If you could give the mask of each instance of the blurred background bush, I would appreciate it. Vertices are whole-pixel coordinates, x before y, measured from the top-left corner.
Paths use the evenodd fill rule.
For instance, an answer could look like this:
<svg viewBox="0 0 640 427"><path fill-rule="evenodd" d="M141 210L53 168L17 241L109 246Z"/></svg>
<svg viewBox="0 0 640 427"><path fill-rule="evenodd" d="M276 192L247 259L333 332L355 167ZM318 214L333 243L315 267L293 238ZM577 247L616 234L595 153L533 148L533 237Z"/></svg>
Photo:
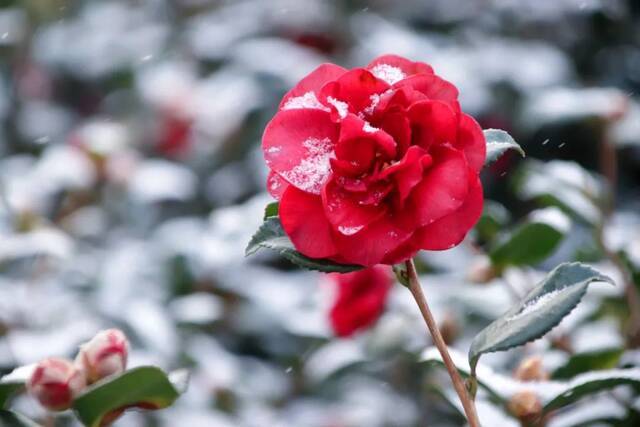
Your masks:
<svg viewBox="0 0 640 427"><path fill-rule="evenodd" d="M640 5L636 0L424 0L395 1L249 0L132 0L126 1L2 0L0 7L0 373L49 355L71 356L77 345L103 327L123 328L133 341L132 365L155 363L168 369L187 366L193 370L189 392L172 408L151 415L130 413L117 426L304 426L315 427L461 425L460 415L447 403L448 381L440 370L419 362L428 337L406 290L396 286L383 316L374 328L349 339L334 339L327 318L335 289L319 274L302 272L269 252L245 260L243 249L263 216L266 171L259 145L261 133L284 92L318 64L329 61L348 67L364 65L379 54L393 53L430 63L437 73L460 87L462 107L484 126L508 130L529 154L526 160L507 155L484 173L486 213L469 242L449 252L420 254L424 285L451 346L465 352L473 334L508 308L546 269L568 259L597 262L620 283L616 289L594 288L586 300L550 337L521 349L485 358L487 363L508 376L524 356L539 355L549 373L566 365L572 355L605 350L619 351L612 366L635 366L640 360L624 294L625 273L640 282ZM533 216L558 232L540 258L510 261L502 278L479 277L487 263L484 253L516 225ZM561 412L549 426L585 425L591 419L637 420L635 393L622 389L622 395L600 394ZM486 401L479 410L487 426L520 425L499 406ZM17 409L41 420L47 418L30 399L20 398ZM48 426L74 425L71 417L62 416ZM602 241L619 256L613 259L601 248Z"/></svg>

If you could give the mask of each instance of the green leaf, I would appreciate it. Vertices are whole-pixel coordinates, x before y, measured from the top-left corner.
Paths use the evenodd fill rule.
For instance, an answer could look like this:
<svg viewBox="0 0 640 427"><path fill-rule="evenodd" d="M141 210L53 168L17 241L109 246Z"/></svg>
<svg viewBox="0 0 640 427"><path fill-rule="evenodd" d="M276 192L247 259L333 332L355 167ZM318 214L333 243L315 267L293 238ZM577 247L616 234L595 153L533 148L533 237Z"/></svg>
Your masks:
<svg viewBox="0 0 640 427"><path fill-rule="evenodd" d="M141 407L145 409L160 409L170 406L179 396L184 386L184 371L178 371L179 378L176 383L172 382L172 378L158 368L150 366L146 366L132 369L114 377L109 377L91 386L74 400L73 409L86 427L99 427L103 419L114 411L130 407Z"/></svg>
<svg viewBox="0 0 640 427"><path fill-rule="evenodd" d="M494 239L498 234L510 222L510 213L501 203L486 199L484 203L482 215L475 226L475 229L478 234L479 238L486 242Z"/></svg>
<svg viewBox="0 0 640 427"><path fill-rule="evenodd" d="M277 217L279 212L279 202L273 202L268 204L265 208L264 218L265 220L268 218L273 217Z"/></svg>
<svg viewBox="0 0 640 427"><path fill-rule="evenodd" d="M637 388L640 387L640 368L606 370L581 374L568 381L543 381L523 382L494 371L487 366L480 364L477 367L477 374L478 382L483 389L487 391L493 401L504 404L516 393L526 390L533 392L540 398L545 413L571 404L588 395L610 389L620 385L631 385ZM430 347L422 353L420 360L428 364L444 367L441 356L435 347ZM460 373L465 377L470 375L470 369L462 354L450 348L450 354L455 365Z"/></svg>
<svg viewBox="0 0 640 427"><path fill-rule="evenodd" d="M526 200L533 200L545 206L557 206L577 220L591 225L598 224L601 220L600 206L606 198L605 184L603 178L590 172L575 162L556 160L545 162L529 160L519 169L516 190L519 197Z"/></svg>
<svg viewBox="0 0 640 427"><path fill-rule="evenodd" d="M511 149L518 151L522 157L525 157L525 152L515 140L505 131L497 129L487 129L483 131L486 142L486 154L485 167L495 161L507 151Z"/></svg>
<svg viewBox="0 0 640 427"><path fill-rule="evenodd" d="M556 208L548 208L538 211L534 211L529 219L519 225L515 230L503 234L492 247L489 253L492 263L500 268L509 265L532 265L542 261L552 254L570 227L570 221L566 215Z"/></svg>
<svg viewBox="0 0 640 427"><path fill-rule="evenodd" d="M0 409L0 427L41 427L40 425L30 420L24 416L18 413L13 411L3 410Z"/></svg>
<svg viewBox="0 0 640 427"><path fill-rule="evenodd" d="M572 355L566 364L556 369L552 375L552 379L568 379L582 373L593 371L611 369L616 367L624 351L622 348L606 348Z"/></svg>
<svg viewBox="0 0 640 427"><path fill-rule="evenodd" d="M554 327L568 314L575 308L585 294L589 284L596 281L614 283L612 279L587 265L579 263L564 263L554 269L530 292L515 306L500 317L483 330L473 339L468 356L470 366L474 369L480 356L486 353L507 350L540 338Z"/></svg>
<svg viewBox="0 0 640 427"><path fill-rule="evenodd" d="M25 383L0 383L0 408L5 407L13 395L24 389Z"/></svg>
<svg viewBox="0 0 640 427"><path fill-rule="evenodd" d="M246 256L252 255L262 248L266 248L274 250L287 259L297 265L304 268L324 272L336 272L343 273L350 272L362 269L363 267L358 265L340 264L327 259L315 259L307 257L297 251L289 238L284 231L278 217L268 217L260 227L249 243L245 251Z"/></svg>
<svg viewBox="0 0 640 427"><path fill-rule="evenodd" d="M495 384L500 384L504 382L514 382L516 381L493 372L490 368L482 366L477 377L478 383L495 401L503 402L506 398L505 397L506 390L495 389L491 386L496 378ZM445 368L445 365L437 347L429 347L423 351L420 357L420 361L430 365L436 365ZM449 348L449 353L460 375L464 378L470 377L470 369L468 364L463 355L454 349Z"/></svg>
<svg viewBox="0 0 640 427"><path fill-rule="evenodd" d="M19 367L15 369L10 373L1 378L0 379L0 408L6 407L12 396L24 390L25 389L25 385L32 373L35 365L30 365Z"/></svg>
<svg viewBox="0 0 640 427"><path fill-rule="evenodd" d="M544 409L545 413L571 404L588 395L613 388L619 385L630 385L640 388L640 369L635 368L633 369L624 369L592 372L579 375L572 380L566 383L564 390L544 404Z"/></svg>

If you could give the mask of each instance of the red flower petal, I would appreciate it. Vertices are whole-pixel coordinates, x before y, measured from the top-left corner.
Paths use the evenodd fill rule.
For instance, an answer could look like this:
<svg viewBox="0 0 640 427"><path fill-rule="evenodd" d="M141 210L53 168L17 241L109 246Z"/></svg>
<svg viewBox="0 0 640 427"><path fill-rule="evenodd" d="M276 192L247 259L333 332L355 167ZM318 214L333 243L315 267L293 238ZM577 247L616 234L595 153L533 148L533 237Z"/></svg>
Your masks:
<svg viewBox="0 0 640 427"><path fill-rule="evenodd" d="M380 100L373 111L374 116L378 116L382 113L397 112L397 111L404 112L412 105L418 102L431 100L426 95L414 89L410 86L403 86L387 91L388 95L381 96Z"/></svg>
<svg viewBox="0 0 640 427"><path fill-rule="evenodd" d="M431 157L425 150L418 146L411 146L401 160L385 169L378 175L382 178L390 177L394 179L399 197L400 204L403 204L413 188L422 181L424 167L430 165ZM423 163L422 157L428 158Z"/></svg>
<svg viewBox="0 0 640 427"><path fill-rule="evenodd" d="M331 226L324 214L324 208L320 197L299 190L290 185L281 197L279 209L279 215L284 230L298 251L309 257L316 258L326 258L335 255L337 251L332 238L332 231Z"/></svg>
<svg viewBox="0 0 640 427"><path fill-rule="evenodd" d="M320 90L326 83L337 79L343 74L347 72L347 70L334 64L326 63L319 66L305 77L291 90L284 96L279 107L281 110L291 98L301 97L310 92L317 96Z"/></svg>
<svg viewBox="0 0 640 427"><path fill-rule="evenodd" d="M331 170L330 163L338 133L337 125L332 122L327 112L313 109L294 109L278 112L267 126L263 135L262 144L265 158L268 166L292 185L302 190L315 194L319 194L322 186L330 174Z"/></svg>
<svg viewBox="0 0 640 427"><path fill-rule="evenodd" d="M335 239L339 254L346 262L366 266L372 266L381 262L385 256L392 252L411 236L410 232L399 227L393 217L387 215L366 227L356 235L352 236L347 236L336 234Z"/></svg>
<svg viewBox="0 0 640 427"><path fill-rule="evenodd" d="M360 68L356 68L347 72L334 81L324 86L320 92L320 100L334 107L339 106L340 118L346 117L346 111L342 110L340 102L346 102L348 105L348 111L355 114L360 113L372 104L372 100L381 93L389 89L389 85L383 81L378 79L367 70Z"/></svg>
<svg viewBox="0 0 640 427"><path fill-rule="evenodd" d="M457 130L458 124L456 116L450 106L443 102L439 101L422 101L411 106L408 113L411 124L412 138L412 145L418 145L428 150L433 145L445 143L449 143L454 144L457 140Z"/></svg>
<svg viewBox="0 0 640 427"><path fill-rule="evenodd" d="M457 141L454 146L463 151L470 167L477 173L481 170L484 165L486 154L486 142L480 125L470 116L466 114L462 114L460 118L458 137Z"/></svg>
<svg viewBox="0 0 640 427"><path fill-rule="evenodd" d="M419 226L424 226L452 213L462 205L468 193L469 176L469 168L462 152L446 146L436 146L431 152L433 159L433 165L426 173L423 179L414 189L408 201L413 208L413 214Z"/></svg>
<svg viewBox="0 0 640 427"><path fill-rule="evenodd" d="M389 71L387 67L393 67L399 69L405 77L420 73L433 74L433 70L431 66L422 62L414 62L402 57L396 55L392 55L383 55L378 57L368 64L366 68L369 70L373 70L374 76L376 73L389 73L389 72L397 74L397 72Z"/></svg>
<svg viewBox="0 0 640 427"><path fill-rule="evenodd" d="M324 205L326 217L337 232L343 235L348 236L354 235L360 232L367 226L378 219L385 214L386 206L363 205L359 203L347 192L340 186L335 178L332 179L324 186L322 194L322 201Z"/></svg>
<svg viewBox="0 0 640 427"><path fill-rule="evenodd" d="M382 263L388 265L392 265L401 263L413 258L419 249L415 244L412 239L409 239L399 247L395 250L383 258Z"/></svg>
<svg viewBox="0 0 640 427"><path fill-rule="evenodd" d="M358 149L358 145L354 140L363 140L368 139L374 141L380 152L389 158L394 158L396 154L396 143L391 135L380 129L373 127L367 122L353 114L349 114L342 122L340 131L339 146L348 145L350 150Z"/></svg>
<svg viewBox="0 0 640 427"><path fill-rule="evenodd" d="M270 171L267 180L267 189L270 195L276 199L276 200L280 200L281 196L289 185L287 181L280 177L276 172Z"/></svg>
<svg viewBox="0 0 640 427"><path fill-rule="evenodd" d="M457 101L459 93L456 87L449 82L433 74L421 74L409 77L395 84L394 87L401 88L405 86L408 86L425 95L431 100L438 100L450 104Z"/></svg>
<svg viewBox="0 0 640 427"><path fill-rule="evenodd" d="M369 327L377 320L384 310L389 291L393 283L393 276L391 270L388 266L376 266L370 268L351 273L330 275L337 286L337 298L330 312L330 319L333 330L339 336L349 336L358 330Z"/></svg>
<svg viewBox="0 0 640 427"><path fill-rule="evenodd" d="M481 216L483 205L483 190L479 177L470 171L469 193L461 207L453 213L442 218L426 226L419 229L413 236L412 240L419 248L427 250L444 250L449 249L459 244L464 238L468 232L476 223Z"/></svg>
<svg viewBox="0 0 640 427"><path fill-rule="evenodd" d="M381 126L383 130L393 137L397 145L397 151L399 156L403 156L405 154L411 143L411 129L409 119L402 113L398 112L396 113L386 114L383 119Z"/></svg>

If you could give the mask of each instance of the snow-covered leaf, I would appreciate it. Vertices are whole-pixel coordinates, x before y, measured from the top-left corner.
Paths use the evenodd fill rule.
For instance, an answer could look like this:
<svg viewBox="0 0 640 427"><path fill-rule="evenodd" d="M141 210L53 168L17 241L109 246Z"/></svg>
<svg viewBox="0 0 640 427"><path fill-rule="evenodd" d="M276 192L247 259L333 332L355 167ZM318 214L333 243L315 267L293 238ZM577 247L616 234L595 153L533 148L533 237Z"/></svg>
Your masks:
<svg viewBox="0 0 640 427"><path fill-rule="evenodd" d="M566 263L558 266L547 275L544 280L525 296L521 301L482 331L473 339L469 352L469 364L474 369L480 356L485 353L508 350L539 338L556 326L580 301L586 292L588 285L596 281L614 283L611 279L589 266L581 263Z"/></svg>

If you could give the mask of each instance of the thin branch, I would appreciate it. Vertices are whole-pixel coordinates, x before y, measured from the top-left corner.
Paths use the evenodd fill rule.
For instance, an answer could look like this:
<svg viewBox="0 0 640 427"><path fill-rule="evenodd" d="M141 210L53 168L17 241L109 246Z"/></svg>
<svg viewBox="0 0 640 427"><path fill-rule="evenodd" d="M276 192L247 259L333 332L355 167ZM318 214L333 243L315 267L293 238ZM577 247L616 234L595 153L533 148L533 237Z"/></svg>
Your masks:
<svg viewBox="0 0 640 427"><path fill-rule="evenodd" d="M407 273L409 281L409 289L415 299L428 328L434 343L438 349L451 379L455 390L458 395L469 423L470 427L480 427L480 425L474 403L470 396L460 375L448 351L447 346L437 326L437 324L431 312L421 286L419 282L413 260L407 260L406 265Z"/></svg>

